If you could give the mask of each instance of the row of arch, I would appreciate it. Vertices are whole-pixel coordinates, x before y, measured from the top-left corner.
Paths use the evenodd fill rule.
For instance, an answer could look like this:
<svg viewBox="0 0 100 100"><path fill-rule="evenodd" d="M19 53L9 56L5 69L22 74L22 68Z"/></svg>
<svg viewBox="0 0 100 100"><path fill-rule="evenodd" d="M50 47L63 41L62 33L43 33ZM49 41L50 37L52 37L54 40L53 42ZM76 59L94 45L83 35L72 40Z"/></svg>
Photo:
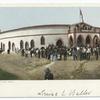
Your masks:
<svg viewBox="0 0 100 100"><path fill-rule="evenodd" d="M84 39L85 38L81 35L79 35L76 40L77 47L78 46L80 46L89 45L94 47L98 45L99 43L99 38L96 34L93 38L92 40L92 37L90 35L86 35L88 36ZM69 45L71 48L74 44L74 40L72 36L70 36L69 41Z"/></svg>
<svg viewBox="0 0 100 100"><path fill-rule="evenodd" d="M20 44L19 42L20 48L18 49L30 49L35 47L35 43L34 40L31 40L29 43L28 41L24 42L23 40L20 40ZM15 51L15 49L17 49L14 42L8 41L8 46L7 50L10 50ZM56 46L61 47L64 45L63 40L62 39L58 39L56 42ZM1 49L5 51L5 43L4 45L1 41ZM42 40L41 43L44 44L46 42Z"/></svg>
<svg viewBox="0 0 100 100"><path fill-rule="evenodd" d="M24 49L24 47L26 48L25 49L33 48L35 45L34 44L34 40L32 40L30 41L30 45L29 47L29 42L26 41L25 44L25 46L24 45L24 41L22 39L20 42L20 49ZM14 51L15 51L15 47L16 49L15 44L13 41L12 44L10 40L8 43L8 49ZM5 50L5 43L4 45L1 41L1 49L4 50Z"/></svg>
<svg viewBox="0 0 100 100"><path fill-rule="evenodd" d="M28 41L24 42L23 40L20 40L20 49L27 49L35 47L35 43L33 39L30 41L30 44ZM8 41L8 49L14 51L15 51L15 43L13 41L11 44L11 41ZM40 40L40 44L43 45L45 45L45 37L43 36L41 36ZM4 50L5 50L5 44L1 42L1 49Z"/></svg>
<svg viewBox="0 0 100 100"><path fill-rule="evenodd" d="M30 46L28 41L24 42L23 40L20 40L20 49L30 49L35 47L35 43L34 40L31 40L30 42ZM10 50L15 51L16 47L14 42L8 41L8 46L7 50ZM63 46L64 43L63 42L61 39L58 39L56 43L56 46L60 47ZM5 51L5 44L1 42L1 49ZM43 43L44 43L44 41L40 41Z"/></svg>
<svg viewBox="0 0 100 100"><path fill-rule="evenodd" d="M87 44L91 45L93 42L93 46L100 44L99 43L99 38L96 34L93 39L92 39L91 35L89 35L84 39L85 38L81 35L79 35L76 40L77 45L80 46L87 45ZM33 39L31 40L29 41L31 42L25 41L25 42L22 40L20 40L20 44L19 42L20 46L20 49L25 49L34 48L35 47L35 43ZM16 49L15 44L15 43L10 41L8 41L8 49L14 51L15 51L15 47ZM69 41L69 45L71 48L74 44L74 40L72 36L70 36ZM60 38L58 41L57 39L56 45L60 47L61 46L64 44L62 40ZM44 36L41 36L40 40L40 44L43 45L45 45L45 40ZM5 50L5 44L1 42L1 49L4 50Z"/></svg>
<svg viewBox="0 0 100 100"><path fill-rule="evenodd" d="M1 42L1 48L4 52L5 48L5 44Z"/></svg>
<svg viewBox="0 0 100 100"><path fill-rule="evenodd" d="M25 44L25 49L27 49L35 47L35 45L34 40L32 40L30 41L30 45L29 47L29 42L26 41ZM20 42L20 49L23 49L24 47L24 41L22 39Z"/></svg>
<svg viewBox="0 0 100 100"><path fill-rule="evenodd" d="M14 50L15 52L15 43L14 42L11 44L10 40L8 43L8 49L11 50L11 47L13 52ZM4 52L5 50L5 44L1 42L1 48ZM12 45L12 47L10 46Z"/></svg>
<svg viewBox="0 0 100 100"><path fill-rule="evenodd" d="M32 40L30 41L30 45L29 47L29 42L26 41L25 44L25 49L34 48L35 47L35 43L34 40ZM41 45L45 45L45 39L43 35L40 39L40 43ZM24 41L22 39L20 42L20 49L23 49L24 47Z"/></svg>

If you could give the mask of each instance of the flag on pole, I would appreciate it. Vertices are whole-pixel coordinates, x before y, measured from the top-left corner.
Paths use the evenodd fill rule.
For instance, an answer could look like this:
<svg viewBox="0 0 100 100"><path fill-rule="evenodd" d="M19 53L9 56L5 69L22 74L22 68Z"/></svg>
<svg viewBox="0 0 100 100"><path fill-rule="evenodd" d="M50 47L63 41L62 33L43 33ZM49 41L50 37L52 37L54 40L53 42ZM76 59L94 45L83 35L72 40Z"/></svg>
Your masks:
<svg viewBox="0 0 100 100"><path fill-rule="evenodd" d="M80 14L81 22L84 22L83 15L81 9L80 10Z"/></svg>

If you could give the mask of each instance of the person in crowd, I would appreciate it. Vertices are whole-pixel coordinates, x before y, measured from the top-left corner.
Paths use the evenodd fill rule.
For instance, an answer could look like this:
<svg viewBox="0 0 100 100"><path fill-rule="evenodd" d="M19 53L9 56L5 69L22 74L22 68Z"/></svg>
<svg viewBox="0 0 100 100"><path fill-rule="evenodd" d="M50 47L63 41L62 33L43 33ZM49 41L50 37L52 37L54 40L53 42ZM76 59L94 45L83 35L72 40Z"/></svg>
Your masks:
<svg viewBox="0 0 100 100"><path fill-rule="evenodd" d="M32 59L33 52L33 48L31 48L30 51L30 56Z"/></svg>
<svg viewBox="0 0 100 100"><path fill-rule="evenodd" d="M97 46L95 49L95 55L97 61L99 57L99 48Z"/></svg>
<svg viewBox="0 0 100 100"><path fill-rule="evenodd" d="M82 49L82 60L86 60L86 48L84 46Z"/></svg>
<svg viewBox="0 0 100 100"><path fill-rule="evenodd" d="M7 52L7 54L10 54L10 49L8 49Z"/></svg>
<svg viewBox="0 0 100 100"><path fill-rule="evenodd" d="M57 60L57 56L58 52L57 51L57 47L55 47L54 50L54 61L56 61Z"/></svg>
<svg viewBox="0 0 100 100"><path fill-rule="evenodd" d="M76 47L77 51L77 61L79 59L80 55L80 47L78 46Z"/></svg>
<svg viewBox="0 0 100 100"><path fill-rule="evenodd" d="M44 48L41 48L41 57L44 58Z"/></svg>
<svg viewBox="0 0 100 100"><path fill-rule="evenodd" d="M83 56L82 49L84 48L80 47L79 54L80 62L83 58Z"/></svg>
<svg viewBox="0 0 100 100"><path fill-rule="evenodd" d="M46 46L45 53L45 58L48 59L48 48Z"/></svg>
<svg viewBox="0 0 100 100"><path fill-rule="evenodd" d="M60 48L59 51L60 56L60 60L62 60L62 48Z"/></svg>
<svg viewBox="0 0 100 100"><path fill-rule="evenodd" d="M64 51L63 55L64 53L64 60L67 60L67 50L65 46Z"/></svg>
<svg viewBox="0 0 100 100"><path fill-rule="evenodd" d="M77 60L77 49L74 47L72 50L72 52L73 60Z"/></svg>
<svg viewBox="0 0 100 100"><path fill-rule="evenodd" d="M23 48L21 51L21 55L24 56L25 54L25 52Z"/></svg>
<svg viewBox="0 0 100 100"><path fill-rule="evenodd" d="M93 57L93 52L94 54L93 49L93 48L91 48L91 53Z"/></svg>
<svg viewBox="0 0 100 100"><path fill-rule="evenodd" d="M25 57L28 57L28 49L26 49L25 52Z"/></svg>
<svg viewBox="0 0 100 100"><path fill-rule="evenodd" d="M53 61L53 51L50 51L50 60Z"/></svg>
<svg viewBox="0 0 100 100"><path fill-rule="evenodd" d="M100 45L98 45L99 53L100 56Z"/></svg>
<svg viewBox="0 0 100 100"><path fill-rule="evenodd" d="M87 60L90 60L91 50L91 48L89 47L87 47L87 51L86 52L87 56Z"/></svg>
<svg viewBox="0 0 100 100"><path fill-rule="evenodd" d="M39 48L38 53L38 58L41 58L41 53Z"/></svg>

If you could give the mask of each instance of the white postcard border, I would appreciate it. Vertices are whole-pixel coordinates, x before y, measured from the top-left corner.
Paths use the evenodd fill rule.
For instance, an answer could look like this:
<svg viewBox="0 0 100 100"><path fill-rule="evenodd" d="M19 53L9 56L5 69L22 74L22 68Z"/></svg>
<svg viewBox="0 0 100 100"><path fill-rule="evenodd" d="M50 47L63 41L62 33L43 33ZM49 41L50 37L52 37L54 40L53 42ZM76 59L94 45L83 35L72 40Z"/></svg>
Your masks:
<svg viewBox="0 0 100 100"><path fill-rule="evenodd" d="M53 81L45 80L38 80L40 81L34 80L19 80L13 81L9 80L5 81L1 80L0 83L0 97L100 97L100 80L51 80ZM44 4L39 4L35 3L37 4L0 4L0 7L100 7L100 4L95 3L93 4L85 4L87 3L81 4L80 3L74 4Z"/></svg>

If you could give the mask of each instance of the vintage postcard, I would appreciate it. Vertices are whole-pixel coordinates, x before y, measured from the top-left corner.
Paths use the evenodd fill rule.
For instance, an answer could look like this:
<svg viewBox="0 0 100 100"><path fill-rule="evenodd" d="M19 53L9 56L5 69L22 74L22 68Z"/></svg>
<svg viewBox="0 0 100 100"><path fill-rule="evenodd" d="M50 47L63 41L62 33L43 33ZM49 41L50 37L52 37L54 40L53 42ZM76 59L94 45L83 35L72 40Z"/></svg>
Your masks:
<svg viewBox="0 0 100 100"><path fill-rule="evenodd" d="M75 5L68 6L70 5L54 6L50 5L48 6L32 5L30 6L0 6L0 97L92 97L90 96L96 97L100 97L100 6L85 6Z"/></svg>

